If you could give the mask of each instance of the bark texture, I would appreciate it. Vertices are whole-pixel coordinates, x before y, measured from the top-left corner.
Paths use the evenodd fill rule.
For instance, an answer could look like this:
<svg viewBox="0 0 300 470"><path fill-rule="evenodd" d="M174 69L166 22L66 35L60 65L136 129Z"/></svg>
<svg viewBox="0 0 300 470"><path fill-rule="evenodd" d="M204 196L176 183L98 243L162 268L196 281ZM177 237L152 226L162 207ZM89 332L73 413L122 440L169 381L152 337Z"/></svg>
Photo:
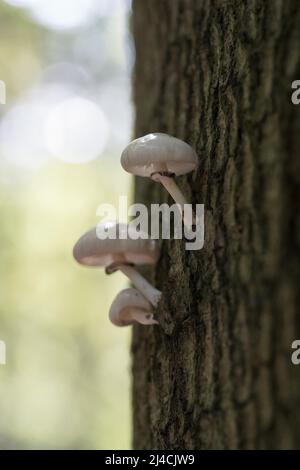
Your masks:
<svg viewBox="0 0 300 470"><path fill-rule="evenodd" d="M151 278L164 293L158 309L159 327L135 327L132 342L133 366L134 449L167 449L300 448L300 368L291 364L291 342L300 337L300 219L300 108L291 104L291 82L300 77L300 2L296 0L134 0L132 25L136 50L134 93L136 107L136 137L151 132L165 132L188 141L198 152L200 163L197 173L177 178L178 184L192 203L205 203L205 245L202 251L186 251L181 240L163 240L161 260ZM135 200L142 203L171 202L164 189L145 178L137 178Z"/></svg>

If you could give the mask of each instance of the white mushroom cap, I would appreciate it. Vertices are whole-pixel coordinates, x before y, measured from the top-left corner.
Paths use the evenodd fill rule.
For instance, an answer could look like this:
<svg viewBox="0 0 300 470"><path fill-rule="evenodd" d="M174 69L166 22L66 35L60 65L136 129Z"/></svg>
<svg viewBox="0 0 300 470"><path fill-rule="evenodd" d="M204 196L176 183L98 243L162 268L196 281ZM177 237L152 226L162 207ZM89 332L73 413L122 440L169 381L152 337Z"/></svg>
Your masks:
<svg viewBox="0 0 300 470"><path fill-rule="evenodd" d="M163 133L152 133L133 141L126 147L121 156L121 166L128 172L140 176L149 177L156 172L180 175L193 171L197 167L198 161L197 155L191 146L181 140Z"/></svg>
<svg viewBox="0 0 300 470"><path fill-rule="evenodd" d="M123 290L117 295L112 304L109 311L109 318L112 323L117 326L125 326L133 324L136 321L145 325L157 324L158 322L153 318L152 307L150 303L134 288L129 288Z"/></svg>
<svg viewBox="0 0 300 470"><path fill-rule="evenodd" d="M92 228L81 237L74 246L73 253L75 260L81 264L91 266L103 266L107 267L114 264L132 264L136 265L151 264L155 264L159 257L159 249L156 241L151 239L144 239L140 238L136 239L129 238L134 235L131 227L126 224L119 224L115 222L104 222ZM97 232L99 228L106 230L108 234L116 232L117 237L114 239L109 238L101 239L97 238ZM127 234L127 239L120 239L121 236Z"/></svg>

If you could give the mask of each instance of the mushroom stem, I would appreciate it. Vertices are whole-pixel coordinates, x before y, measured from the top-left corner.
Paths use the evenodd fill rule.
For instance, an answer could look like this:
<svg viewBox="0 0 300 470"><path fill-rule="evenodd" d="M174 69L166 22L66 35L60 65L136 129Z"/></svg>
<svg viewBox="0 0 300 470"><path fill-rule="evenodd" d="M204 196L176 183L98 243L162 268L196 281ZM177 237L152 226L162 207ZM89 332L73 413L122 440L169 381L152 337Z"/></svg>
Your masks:
<svg viewBox="0 0 300 470"><path fill-rule="evenodd" d="M175 202L178 206L183 219L184 224L189 227L190 227L195 223L195 219L191 209L190 208L186 199L175 182L174 177L162 175L161 173L157 172L152 177L155 181L159 181L169 193ZM187 206L186 211L184 207L185 203Z"/></svg>
<svg viewBox="0 0 300 470"><path fill-rule="evenodd" d="M137 271L133 267L126 265L119 265L119 269L124 275L128 277L135 286L153 306L156 307L159 301L161 296L161 292L155 288Z"/></svg>
<svg viewBox="0 0 300 470"><path fill-rule="evenodd" d="M153 314L152 312L147 311L137 308L131 308L130 311L130 315L132 319L139 323L143 325L149 325L158 324L158 321L154 319Z"/></svg>

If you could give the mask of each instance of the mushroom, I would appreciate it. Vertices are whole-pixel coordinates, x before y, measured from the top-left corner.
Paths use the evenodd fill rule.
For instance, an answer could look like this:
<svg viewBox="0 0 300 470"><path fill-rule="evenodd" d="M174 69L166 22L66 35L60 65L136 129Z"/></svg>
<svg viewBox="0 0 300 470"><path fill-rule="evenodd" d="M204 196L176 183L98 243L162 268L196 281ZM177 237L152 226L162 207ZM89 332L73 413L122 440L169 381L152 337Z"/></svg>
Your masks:
<svg viewBox="0 0 300 470"><path fill-rule="evenodd" d="M119 270L128 277L135 286L153 306L157 306L161 296L161 292L152 286L135 268L136 265L152 265L156 263L159 257L159 249L155 240L142 238L142 233L134 230L127 224L121 224L114 222L103 222L86 232L76 243L73 250L73 255L76 261L87 266L104 266L107 274L111 274L117 270ZM105 239L101 234L106 234Z"/></svg>
<svg viewBox="0 0 300 470"><path fill-rule="evenodd" d="M125 326L133 324L135 322L145 325L159 324L154 318L151 305L140 292L133 288L128 288L121 291L115 298L109 310L109 318L112 323L117 326Z"/></svg>
<svg viewBox="0 0 300 470"><path fill-rule="evenodd" d="M193 224L193 217L192 210L187 206L184 212L184 205L188 203L174 180L174 176L182 175L193 171L198 166L198 157L192 147L185 142L181 140L163 133L152 133L132 141L124 150L121 156L121 166L128 172L138 176L151 177L153 180L161 183L169 193L178 206L183 218L185 224L189 227Z"/></svg>

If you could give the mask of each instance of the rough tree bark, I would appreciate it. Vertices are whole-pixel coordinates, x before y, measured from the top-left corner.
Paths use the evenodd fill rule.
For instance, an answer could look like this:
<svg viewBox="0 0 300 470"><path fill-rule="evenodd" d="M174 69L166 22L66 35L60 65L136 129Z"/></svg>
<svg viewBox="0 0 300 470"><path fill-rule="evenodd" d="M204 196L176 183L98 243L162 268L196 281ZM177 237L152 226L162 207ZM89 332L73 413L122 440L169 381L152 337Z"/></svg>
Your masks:
<svg viewBox="0 0 300 470"><path fill-rule="evenodd" d="M291 81L300 78L300 2L296 0L134 0L133 5L133 31L136 49L134 92L136 107L136 136L157 131L166 132L185 140L197 150L200 162L197 174L177 178L178 184L193 203L205 203L205 245L202 251L185 251L183 240L162 241L162 257L152 278L164 294L157 313L162 327L135 327L132 346L133 364L134 449L300 448L300 368L291 364L291 342L300 337L299 283L300 227L299 215L300 187L300 108L291 104ZM172 202L159 184L138 177L136 181L135 200L142 203Z"/></svg>

